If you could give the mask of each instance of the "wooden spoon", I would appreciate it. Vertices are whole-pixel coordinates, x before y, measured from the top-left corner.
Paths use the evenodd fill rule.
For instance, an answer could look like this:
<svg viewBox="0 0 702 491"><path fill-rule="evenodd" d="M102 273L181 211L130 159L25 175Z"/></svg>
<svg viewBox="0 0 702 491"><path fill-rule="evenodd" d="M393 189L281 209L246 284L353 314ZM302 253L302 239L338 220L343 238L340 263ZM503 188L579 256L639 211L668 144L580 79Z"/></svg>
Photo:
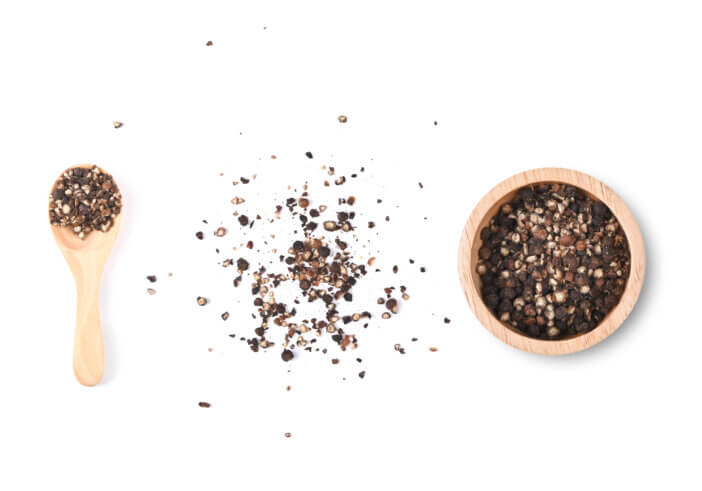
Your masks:
<svg viewBox="0 0 702 491"><path fill-rule="evenodd" d="M104 373L104 348L99 311L99 286L105 264L117 237L121 221L121 213L114 219L112 227L106 232L93 231L81 240L69 227L51 226L52 232L58 246L65 258L74 277L76 287L77 307L73 362L74 374L80 383L87 386L96 386L101 380ZM92 165L80 165L79 167L92 168Z"/></svg>

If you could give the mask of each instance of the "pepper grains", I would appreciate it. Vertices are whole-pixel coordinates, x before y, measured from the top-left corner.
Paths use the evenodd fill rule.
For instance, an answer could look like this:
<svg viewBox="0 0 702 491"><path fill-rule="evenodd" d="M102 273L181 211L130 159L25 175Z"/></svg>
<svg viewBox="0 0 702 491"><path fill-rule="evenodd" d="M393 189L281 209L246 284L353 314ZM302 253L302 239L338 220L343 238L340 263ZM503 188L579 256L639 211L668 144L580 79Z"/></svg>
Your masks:
<svg viewBox="0 0 702 491"><path fill-rule="evenodd" d="M95 230L106 232L111 228L122 207L120 192L112 177L94 165L92 168L74 167L67 170L57 180L49 197L49 218L52 226L71 227L74 234L83 239L91 232Z"/></svg>
<svg viewBox="0 0 702 491"><path fill-rule="evenodd" d="M270 327L282 327L285 334L281 358L286 362L293 359L293 353L288 347L308 348L314 341L307 336L320 336L325 332L330 334L333 341L344 351L348 348L358 347L355 335L346 333L340 326L372 317L369 312L358 312L347 315L340 314L338 303L342 300L349 302L354 298L350 291L357 281L366 274L365 265L358 265L352 262L350 253L346 251L347 245L337 238L335 242L339 251L334 253L325 239L320 237L309 237L303 241L297 239L288 250L288 256L280 256L288 270L287 274L267 273L266 268L262 266L253 275L252 293L254 297L253 304L262 323L255 330L256 337L246 340L253 351L275 345L271 339ZM300 322L293 321L297 314L297 309L275 300L275 291L280 284L289 281L295 282L301 295L308 303L319 302L324 304L324 317L320 319L314 317Z"/></svg>
<svg viewBox="0 0 702 491"><path fill-rule="evenodd" d="M274 223L282 218L286 208L292 221L284 220L283 231L300 234L290 242L285 252L275 249L251 252L248 258L226 259L220 263L224 268L235 265L238 272L233 281L235 289L249 281L251 300L254 309L251 315L256 321L252 336L239 336L254 353L272 348L279 352L282 362L293 362L303 351L328 353L327 348L321 348L316 344L326 335L344 352L358 348L358 339L354 331L368 327L373 315L368 308L348 308L354 300L352 290L368 273L374 258L362 262L353 244L360 242L356 234L356 213L353 208L358 198L345 192L334 201L339 205L335 209L314 201L305 183L303 192L286 198L282 203L274 203L275 212L273 218L265 218L257 213L255 220L265 220ZM378 304L382 319L389 319L401 312L401 300L410 300L405 286L400 286L400 295L395 295L395 287L384 287L386 298L380 298ZM256 221L237 211L234 215L242 228L237 240L245 241L247 232ZM329 176L335 176L334 183L342 189L347 180L345 176L336 176L335 168L323 166ZM282 286L283 293L289 290L284 285L291 285L295 294L287 303L276 297ZM223 238L231 236L225 227L219 227L213 235ZM309 305L309 315L304 315L298 310L302 304ZM241 204L246 201L243 196L231 199L232 204ZM196 297L198 305L205 306L208 302L205 297ZM197 239L204 240L205 234L201 231L196 233ZM253 250L253 241L248 240L246 249ZM225 322L230 316L226 312L220 316ZM341 361L334 357L331 364L337 364ZM249 183L248 179L241 178L241 183ZM307 158L313 158L312 152L307 152ZM393 272L398 274L399 268L395 265ZM356 178L358 174L352 173L350 179Z"/></svg>
<svg viewBox="0 0 702 491"><path fill-rule="evenodd" d="M558 183L540 183L521 188L512 201L504 204L479 235L482 241L478 254L477 272L482 282L481 293L486 306L506 325L534 338L556 340L586 333L594 329L617 304L624 292L630 269L630 253L628 243L619 223L605 204L588 196L578 188Z"/></svg>

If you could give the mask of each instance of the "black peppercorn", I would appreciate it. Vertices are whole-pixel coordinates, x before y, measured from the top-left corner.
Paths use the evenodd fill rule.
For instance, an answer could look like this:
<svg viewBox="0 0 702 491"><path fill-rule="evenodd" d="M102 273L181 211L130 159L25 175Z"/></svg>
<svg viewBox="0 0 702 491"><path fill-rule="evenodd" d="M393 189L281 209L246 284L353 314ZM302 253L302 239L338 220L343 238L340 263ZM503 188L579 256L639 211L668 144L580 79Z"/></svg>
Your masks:
<svg viewBox="0 0 702 491"><path fill-rule="evenodd" d="M624 291L630 263L628 246L619 224L604 204L594 200L577 188L557 183L541 183L519 189L516 200L502 205L496 214L480 232L481 245L479 249L477 270L482 282L482 294L485 304L502 322L531 336L546 339L561 339L566 336L591 331L615 307Z"/></svg>

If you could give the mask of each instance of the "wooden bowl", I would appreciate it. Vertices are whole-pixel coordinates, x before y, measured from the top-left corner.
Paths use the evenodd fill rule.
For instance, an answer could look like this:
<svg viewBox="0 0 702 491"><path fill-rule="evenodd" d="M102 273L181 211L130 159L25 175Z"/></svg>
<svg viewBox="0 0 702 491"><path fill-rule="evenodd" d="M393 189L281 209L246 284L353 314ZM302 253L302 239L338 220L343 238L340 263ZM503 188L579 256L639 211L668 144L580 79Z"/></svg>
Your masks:
<svg viewBox="0 0 702 491"><path fill-rule="evenodd" d="M619 196L605 184L590 176L570 169L544 168L527 171L513 176L498 184L482 198L473 211L465 226L460 240L458 266L460 279L467 301L480 322L493 334L504 342L516 348L532 353L552 355L567 354L583 350L595 345L609 336L622 324L632 310L640 294L645 274L645 249L640 229L630 210ZM630 274L623 294L619 302L594 330L583 334L560 340L542 340L529 337L499 321L483 302L481 294L481 280L476 270L479 249L481 245L480 232L504 203L511 201L519 189L527 185L542 182L556 182L574 186L606 204L618 220L628 241L631 257Z"/></svg>

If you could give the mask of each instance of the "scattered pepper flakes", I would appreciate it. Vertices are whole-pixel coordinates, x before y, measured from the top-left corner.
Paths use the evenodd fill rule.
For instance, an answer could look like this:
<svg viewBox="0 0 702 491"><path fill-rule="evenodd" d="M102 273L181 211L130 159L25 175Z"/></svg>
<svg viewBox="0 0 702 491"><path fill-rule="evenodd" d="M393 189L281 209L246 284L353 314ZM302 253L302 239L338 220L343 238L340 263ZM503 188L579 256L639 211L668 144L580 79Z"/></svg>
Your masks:
<svg viewBox="0 0 702 491"><path fill-rule="evenodd" d="M246 235L255 222L276 223L286 209L299 227L291 231L296 235L286 248L269 247L268 236L273 240L277 236L267 232L257 251L246 258L220 258L218 264L230 267L236 265L239 272L233 279L234 287L243 286L253 297L251 316L257 323L253 330L255 335L248 337L229 334L231 338L242 340L254 353L273 347L284 362L293 361L306 351L327 354L327 347L316 345L324 333L343 351L355 350L358 345L357 332L380 318L387 319L400 312L399 299L409 300L405 286L390 286L385 289L386 298L380 298L374 313L360 309L343 312L343 307L356 300L352 289L368 272L375 259L356 256L356 247L365 248L371 244L361 244L356 234L356 211L351 208L358 200L347 192L331 201L340 208L333 209L315 202L306 182L301 187L288 186L289 196L270 205L269 216L251 211L254 219L235 211L232 218L244 229L238 230L232 250L254 249L253 241L247 240ZM294 298L286 299L285 304L276 298L276 289L284 283L299 287ZM325 173L331 176L337 186L345 184L348 178L332 166L323 166ZM318 314L301 314L296 311L300 306L315 302L323 303ZM230 235L224 226L215 231L216 236ZM242 177L233 184L247 184L254 180ZM197 297L199 306L205 306L209 301L204 297ZM233 204L242 204L245 198L229 198ZM223 321L229 319L229 312L219 313ZM331 364L340 364L341 358L331 358ZM395 274L399 274L399 265L390 268ZM405 349L397 344L397 351L405 355ZM359 378L364 378L366 370L358 372ZM281 269L275 270L271 265L281 264ZM313 159L311 151L305 153L308 158ZM375 222L369 221L369 228L374 228Z"/></svg>

